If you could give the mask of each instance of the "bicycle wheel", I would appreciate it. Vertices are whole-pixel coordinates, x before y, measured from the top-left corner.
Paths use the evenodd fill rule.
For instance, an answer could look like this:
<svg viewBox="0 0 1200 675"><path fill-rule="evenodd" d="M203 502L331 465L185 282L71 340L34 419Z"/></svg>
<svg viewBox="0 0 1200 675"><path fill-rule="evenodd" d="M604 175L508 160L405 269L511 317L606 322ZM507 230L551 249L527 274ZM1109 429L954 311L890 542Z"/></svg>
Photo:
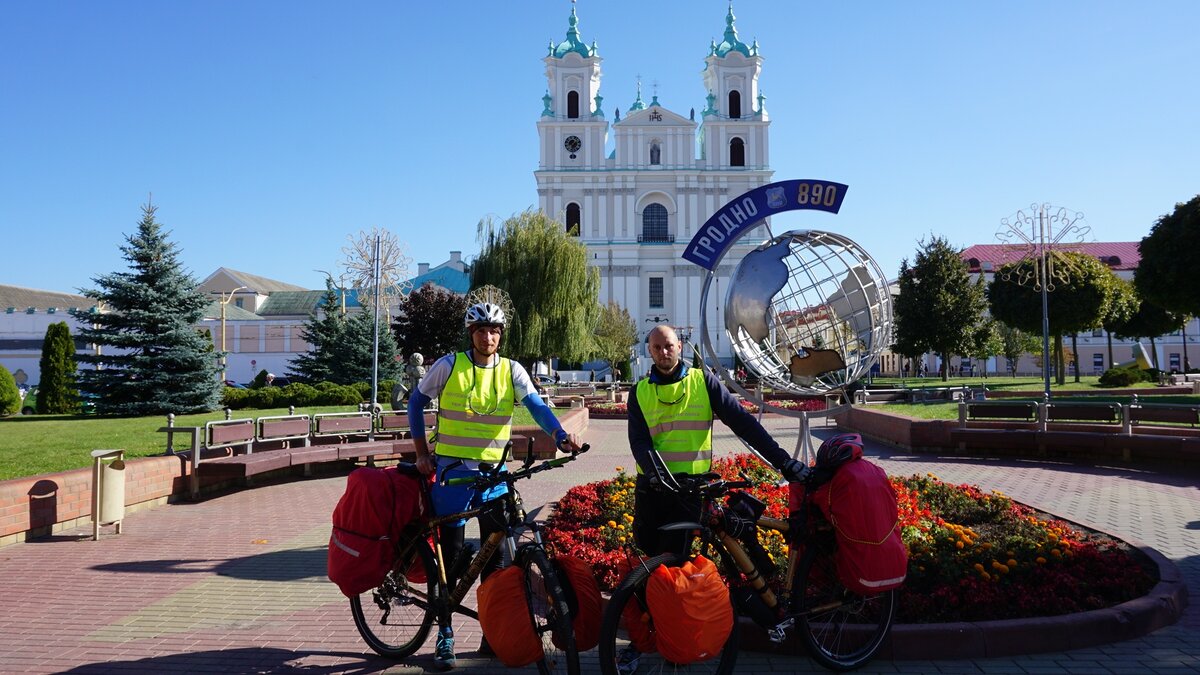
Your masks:
<svg viewBox="0 0 1200 675"><path fill-rule="evenodd" d="M434 556L424 536L415 536L408 540L399 553L396 564L380 586L349 599L356 627L369 647L381 656L398 659L411 655L424 643L436 618L436 613L432 599L437 597L438 589L437 570Z"/></svg>
<svg viewBox="0 0 1200 675"><path fill-rule="evenodd" d="M897 592L892 590L868 596L859 595L845 588L838 580L832 544L808 546L797 572L796 595L794 603L800 633L812 658L826 668L838 671L849 671L865 665L877 652L890 631L895 613Z"/></svg>
<svg viewBox="0 0 1200 675"><path fill-rule="evenodd" d="M598 649L601 672L605 675L621 675L635 671L640 675L651 673L710 673L716 675L726 675L733 672L738 653L740 634L736 611L732 630L720 654L711 659L684 665L670 663L654 652L637 652L623 617L629 607L631 614L643 615L646 611L645 596L646 583L652 571L662 565L680 565L684 560L676 554L666 553L646 560L627 575L612 594L602 619ZM637 662L636 669L623 670L618 667L622 659L627 659L636 654ZM643 632L653 631L652 623Z"/></svg>
<svg viewBox="0 0 1200 675"><path fill-rule="evenodd" d="M529 546L522 549L517 562L524 570L525 590L535 631L541 640L544 656L537 664L538 672L544 675L576 675L580 673L579 656L575 646L573 627L565 593L553 567L549 562L543 549L536 546Z"/></svg>

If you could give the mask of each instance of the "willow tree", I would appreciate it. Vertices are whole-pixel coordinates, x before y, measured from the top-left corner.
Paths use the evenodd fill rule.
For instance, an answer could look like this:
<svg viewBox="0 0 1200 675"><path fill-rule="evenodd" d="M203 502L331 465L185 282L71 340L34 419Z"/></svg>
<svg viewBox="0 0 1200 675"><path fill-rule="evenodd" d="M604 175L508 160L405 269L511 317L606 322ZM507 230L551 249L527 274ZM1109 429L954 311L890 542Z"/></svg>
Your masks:
<svg viewBox="0 0 1200 675"><path fill-rule="evenodd" d="M581 361L591 357L593 349L592 335L598 319L599 275L597 269L587 266L587 248L575 238L568 235L564 226L540 212L527 210L498 223L489 217L479 223L477 236L482 250L472 267L472 288L490 284L507 292L512 301L515 315L506 328L501 350L507 356L529 362L555 357L570 361Z"/></svg>
<svg viewBox="0 0 1200 675"><path fill-rule="evenodd" d="M1065 384L1062 335L1075 333L1100 326L1112 303L1115 285L1112 271L1094 257L1075 252L1053 251L1047 254L1053 258L1050 276L1051 290L1047 292L1049 331L1054 341L1052 353L1057 365L1057 384ZM1042 301L1040 287L1035 281L1040 278L1035 274L1037 261L1030 258L1000 267L986 292L991 315L1006 324L1027 332L1040 334L1042 330Z"/></svg>

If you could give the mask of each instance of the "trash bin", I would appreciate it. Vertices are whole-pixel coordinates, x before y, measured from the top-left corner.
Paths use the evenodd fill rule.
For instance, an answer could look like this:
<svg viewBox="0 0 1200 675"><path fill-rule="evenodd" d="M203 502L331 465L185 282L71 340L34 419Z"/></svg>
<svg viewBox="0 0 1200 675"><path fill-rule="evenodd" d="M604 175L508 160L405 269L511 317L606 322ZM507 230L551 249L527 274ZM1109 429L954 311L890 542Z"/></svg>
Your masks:
<svg viewBox="0 0 1200 675"><path fill-rule="evenodd" d="M125 473L124 450L116 449L92 450L93 464L92 500L93 504L93 539L98 541L100 525L116 524L116 534L121 534L125 507Z"/></svg>

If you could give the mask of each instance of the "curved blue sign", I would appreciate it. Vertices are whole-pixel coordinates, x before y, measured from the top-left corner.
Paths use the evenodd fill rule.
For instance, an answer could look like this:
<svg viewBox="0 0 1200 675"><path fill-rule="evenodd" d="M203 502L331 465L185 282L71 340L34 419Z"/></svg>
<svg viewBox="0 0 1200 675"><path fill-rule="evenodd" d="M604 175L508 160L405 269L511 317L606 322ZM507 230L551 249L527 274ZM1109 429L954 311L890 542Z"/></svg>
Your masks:
<svg viewBox="0 0 1200 675"><path fill-rule="evenodd" d="M747 192L725 204L699 229L683 253L683 258L711 271L728 247L738 240L744 232L757 225L765 218L781 212L795 210L818 210L836 214L840 210L848 185L813 179L783 181L764 185Z"/></svg>

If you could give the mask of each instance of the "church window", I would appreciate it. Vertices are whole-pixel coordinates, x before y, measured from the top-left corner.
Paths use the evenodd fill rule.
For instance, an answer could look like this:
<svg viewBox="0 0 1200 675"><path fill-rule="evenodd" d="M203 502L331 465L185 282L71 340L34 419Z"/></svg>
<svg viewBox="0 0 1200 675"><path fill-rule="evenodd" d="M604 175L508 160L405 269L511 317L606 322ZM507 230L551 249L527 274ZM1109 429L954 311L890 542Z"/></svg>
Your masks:
<svg viewBox="0 0 1200 675"><path fill-rule="evenodd" d="M580 208L579 204L572 202L567 205L566 210L566 233L571 236L580 236Z"/></svg>
<svg viewBox="0 0 1200 675"><path fill-rule="evenodd" d="M571 119L576 119L580 117L579 104L579 92L572 90L567 94L567 117Z"/></svg>
<svg viewBox="0 0 1200 675"><path fill-rule="evenodd" d="M664 279L661 277L650 277L648 287L649 293L648 306L653 309L661 309L664 305Z"/></svg>
<svg viewBox="0 0 1200 675"><path fill-rule="evenodd" d="M659 142L653 142L650 146L650 165L661 165L661 148Z"/></svg>
<svg viewBox="0 0 1200 675"><path fill-rule="evenodd" d="M728 105L729 109L728 116L734 119L741 118L741 101L740 92L736 90L731 90L728 96Z"/></svg>
<svg viewBox="0 0 1200 675"><path fill-rule="evenodd" d="M235 306L239 308L243 308L244 306L244 298L236 298L235 301Z"/></svg>
<svg viewBox="0 0 1200 675"><path fill-rule="evenodd" d="M642 234L641 241L648 242L669 242L668 229L668 216L666 208L660 204L654 203L645 207L642 214Z"/></svg>
<svg viewBox="0 0 1200 675"><path fill-rule="evenodd" d="M743 139L736 137L730 141L729 166L745 167L745 149Z"/></svg>

